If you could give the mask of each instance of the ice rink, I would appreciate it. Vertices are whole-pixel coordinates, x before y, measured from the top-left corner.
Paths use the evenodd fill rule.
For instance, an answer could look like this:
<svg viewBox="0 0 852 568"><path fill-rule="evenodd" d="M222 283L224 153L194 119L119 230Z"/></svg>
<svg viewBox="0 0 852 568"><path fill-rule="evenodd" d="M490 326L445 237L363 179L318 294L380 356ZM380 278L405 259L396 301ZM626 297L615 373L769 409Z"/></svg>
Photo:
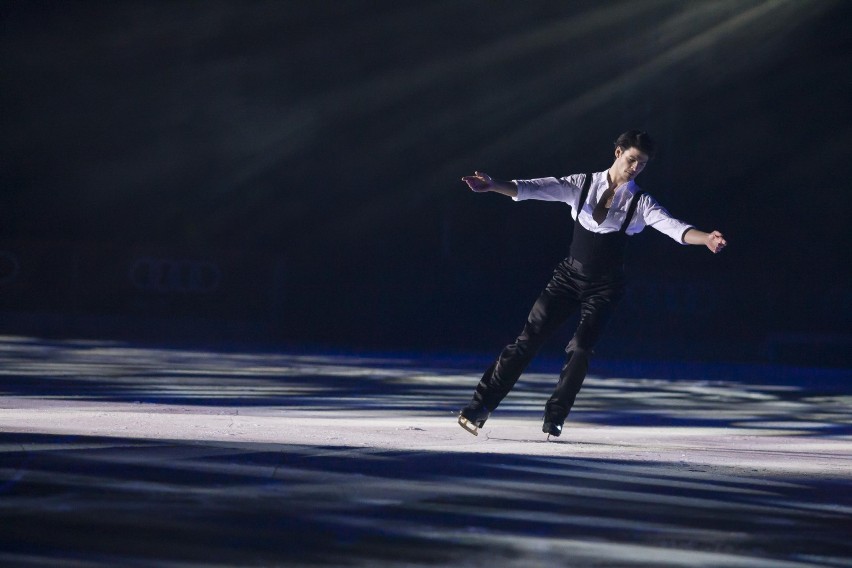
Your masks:
<svg viewBox="0 0 852 568"><path fill-rule="evenodd" d="M852 386L849 371L735 366L636 366L594 365L561 437L548 442L541 432L541 411L559 372L545 361L529 371L476 438L456 425L457 410L466 403L488 360L477 357L395 356L163 348L95 341L54 341L0 337L2 396L0 400L0 564L7 566L626 566L791 567L852 565Z"/></svg>

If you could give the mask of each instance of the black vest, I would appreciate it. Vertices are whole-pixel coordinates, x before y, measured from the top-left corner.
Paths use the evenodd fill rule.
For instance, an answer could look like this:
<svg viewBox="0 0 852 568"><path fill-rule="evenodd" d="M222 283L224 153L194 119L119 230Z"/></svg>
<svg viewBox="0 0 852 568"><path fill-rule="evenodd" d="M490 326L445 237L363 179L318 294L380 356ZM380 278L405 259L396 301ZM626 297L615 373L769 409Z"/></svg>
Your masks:
<svg viewBox="0 0 852 568"><path fill-rule="evenodd" d="M626 231L635 212L640 198L644 192L638 192L634 195L630 204L625 218L619 231L608 233L595 233L583 227L579 220L579 215L585 204L589 191L592 179L592 173L586 175L583 187L580 195L576 219L574 225L573 237L570 249L570 254L580 272L590 275L609 275L623 271L627 241L627 235Z"/></svg>

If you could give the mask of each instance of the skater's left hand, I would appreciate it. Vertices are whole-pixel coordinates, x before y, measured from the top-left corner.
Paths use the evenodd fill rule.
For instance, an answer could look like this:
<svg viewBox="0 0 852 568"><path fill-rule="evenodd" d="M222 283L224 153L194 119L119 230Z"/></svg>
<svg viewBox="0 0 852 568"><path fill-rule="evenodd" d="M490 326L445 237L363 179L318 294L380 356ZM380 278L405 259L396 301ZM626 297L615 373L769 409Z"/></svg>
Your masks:
<svg viewBox="0 0 852 568"><path fill-rule="evenodd" d="M708 234L706 241L706 245L711 252L716 253L720 252L727 244L725 239L722 234L718 231L713 231Z"/></svg>

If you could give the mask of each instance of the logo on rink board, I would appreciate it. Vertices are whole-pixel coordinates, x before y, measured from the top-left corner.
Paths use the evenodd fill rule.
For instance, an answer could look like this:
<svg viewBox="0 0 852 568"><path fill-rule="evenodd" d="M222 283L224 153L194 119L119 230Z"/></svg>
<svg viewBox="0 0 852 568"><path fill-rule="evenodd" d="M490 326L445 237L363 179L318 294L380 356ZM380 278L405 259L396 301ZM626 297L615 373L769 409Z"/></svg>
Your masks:
<svg viewBox="0 0 852 568"><path fill-rule="evenodd" d="M14 253L7 251L0 251L0 285L7 284L15 281L19 273L20 266L17 257Z"/></svg>
<svg viewBox="0 0 852 568"><path fill-rule="evenodd" d="M129 276L133 286L140 290L165 294L204 294L216 291L220 286L222 274L218 264L209 261L193 260L184 260L157 258L138 258L130 267Z"/></svg>

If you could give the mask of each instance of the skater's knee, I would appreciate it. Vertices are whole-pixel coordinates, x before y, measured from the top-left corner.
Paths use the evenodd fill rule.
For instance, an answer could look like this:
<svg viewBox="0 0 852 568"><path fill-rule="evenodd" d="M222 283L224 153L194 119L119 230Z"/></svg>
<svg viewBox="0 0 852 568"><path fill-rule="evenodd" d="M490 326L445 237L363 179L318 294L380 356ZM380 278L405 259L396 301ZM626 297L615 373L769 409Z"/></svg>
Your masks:
<svg viewBox="0 0 852 568"><path fill-rule="evenodd" d="M575 336L565 348L565 352L570 356L574 356L591 357L594 353L594 343L583 341L582 339Z"/></svg>
<svg viewBox="0 0 852 568"><path fill-rule="evenodd" d="M515 344L524 349L537 349L544 341L547 337L548 334L544 332L540 326L535 325L528 323L524 328L521 333L516 339Z"/></svg>
<svg viewBox="0 0 852 568"><path fill-rule="evenodd" d="M512 345L508 346L509 350L513 351L515 355L522 358L526 358L534 356L540 347L541 343L537 338L521 334Z"/></svg>

